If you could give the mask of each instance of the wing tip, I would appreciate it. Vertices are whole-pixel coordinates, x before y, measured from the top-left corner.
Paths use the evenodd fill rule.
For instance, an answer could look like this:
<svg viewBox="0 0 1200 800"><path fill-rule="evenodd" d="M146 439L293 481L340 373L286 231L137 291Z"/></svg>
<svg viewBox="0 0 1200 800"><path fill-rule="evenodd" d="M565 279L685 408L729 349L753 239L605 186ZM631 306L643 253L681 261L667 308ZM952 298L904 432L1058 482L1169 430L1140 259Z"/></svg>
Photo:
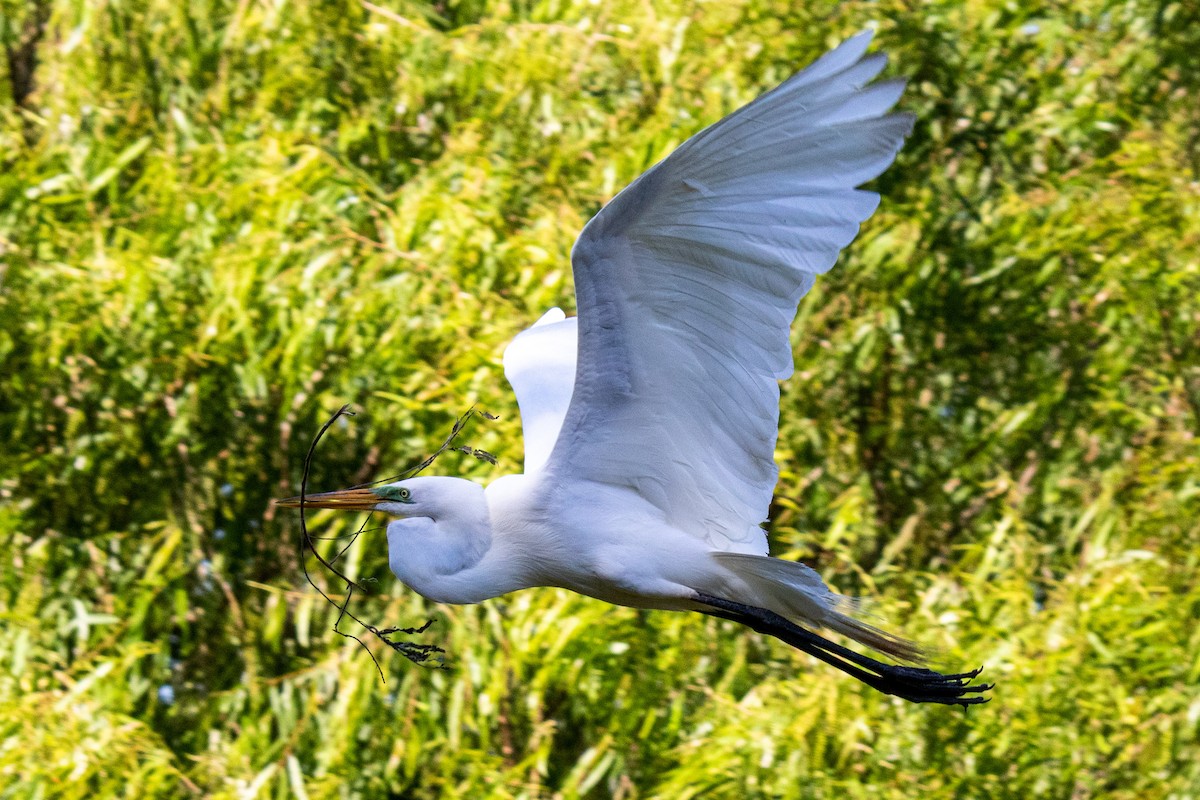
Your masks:
<svg viewBox="0 0 1200 800"><path fill-rule="evenodd" d="M876 32L868 28L844 40L836 46L828 50L809 65L805 67L787 82L791 83L804 84L836 75L864 61L879 62L880 71L887 64L887 57L885 53L879 52L868 56L867 52Z"/></svg>
<svg viewBox="0 0 1200 800"><path fill-rule="evenodd" d="M860 60L874 38L876 31L872 28L868 27L859 32L848 37L843 42L829 52L836 53L843 50L856 54L854 61Z"/></svg>
<svg viewBox="0 0 1200 800"><path fill-rule="evenodd" d="M555 306L547 310L531 327L534 328L544 325L562 321L566 318L565 312L559 307Z"/></svg>

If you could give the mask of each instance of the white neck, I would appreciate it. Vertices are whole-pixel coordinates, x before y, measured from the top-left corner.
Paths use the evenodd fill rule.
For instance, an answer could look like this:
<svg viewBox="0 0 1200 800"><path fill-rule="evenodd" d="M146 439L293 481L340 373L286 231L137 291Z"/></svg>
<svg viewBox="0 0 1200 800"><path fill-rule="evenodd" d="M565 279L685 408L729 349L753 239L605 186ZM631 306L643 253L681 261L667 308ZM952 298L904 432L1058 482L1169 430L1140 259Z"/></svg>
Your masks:
<svg viewBox="0 0 1200 800"><path fill-rule="evenodd" d="M536 553L521 545L519 527L506 512L516 494L524 494L529 487L525 476L508 476L493 483L486 493L482 487L470 481L455 479L440 479L453 482L449 501L427 511L431 515L398 519L388 525L389 565L396 577L423 596L433 601L456 604L475 603L537 584L535 575Z"/></svg>

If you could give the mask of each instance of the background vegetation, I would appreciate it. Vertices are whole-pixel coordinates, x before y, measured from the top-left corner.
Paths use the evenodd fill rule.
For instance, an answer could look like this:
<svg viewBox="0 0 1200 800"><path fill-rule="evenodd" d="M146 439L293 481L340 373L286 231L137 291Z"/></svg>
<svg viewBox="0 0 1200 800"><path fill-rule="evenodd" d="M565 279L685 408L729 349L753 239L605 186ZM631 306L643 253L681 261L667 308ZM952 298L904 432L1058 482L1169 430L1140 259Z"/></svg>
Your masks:
<svg viewBox="0 0 1200 800"><path fill-rule="evenodd" d="M1200 796L1200 86L1200 13L1194 3L1143 0L1062 2L644 0L0 0L0 36L8 61L0 89L0 518L0 797L793 798L1194 798ZM387 653L384 684L359 646L330 632L335 614L302 582L295 517L273 512L268 498L294 493L310 435L344 401L363 413L325 439L314 480L319 489L391 474L429 454L473 402L502 418L470 427L465 439L500 456L498 468L450 454L436 467L484 479L520 468L519 418L498 364L503 343L552 305L573 306L567 251L584 221L617 190L685 138L867 25L910 85L902 104L920 119L896 166L875 183L885 202L838 265L804 301L794 332L798 375L785 386L774 538L778 554L804 559L937 654L941 667L985 665L996 699L971 713L884 698L776 643L710 618L619 609L554 590L531 590L472 608L429 606L390 579L381 535L369 534L347 553L345 568L379 588L354 609L380 625L439 620L424 638L450 650L449 670L426 670ZM323 533L347 533L355 520L316 516Z"/></svg>

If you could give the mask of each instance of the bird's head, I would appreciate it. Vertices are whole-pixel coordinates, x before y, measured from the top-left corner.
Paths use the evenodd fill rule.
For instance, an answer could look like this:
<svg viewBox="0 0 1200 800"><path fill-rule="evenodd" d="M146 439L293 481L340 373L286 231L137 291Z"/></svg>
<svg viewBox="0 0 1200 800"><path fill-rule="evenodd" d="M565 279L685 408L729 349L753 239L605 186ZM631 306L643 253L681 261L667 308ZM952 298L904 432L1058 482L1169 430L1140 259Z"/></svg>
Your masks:
<svg viewBox="0 0 1200 800"><path fill-rule="evenodd" d="M465 581L456 577L479 563L488 551L492 540L488 508L483 487L472 481L457 478L429 476L412 478L392 483L304 495L304 508L324 508L351 511L379 511L397 518L387 525L389 567L398 579L424 596L439 602L476 602L495 596L504 585L491 581ZM275 501L277 506L296 508L301 505L299 496Z"/></svg>
<svg viewBox="0 0 1200 800"><path fill-rule="evenodd" d="M378 511L402 518L414 518L425 517L436 520L453 514L469 499L483 492L478 484L457 478L430 476L412 478L392 483L305 495L304 508L325 508L352 511ZM274 501L277 506L296 508L301 506L301 497L293 497Z"/></svg>

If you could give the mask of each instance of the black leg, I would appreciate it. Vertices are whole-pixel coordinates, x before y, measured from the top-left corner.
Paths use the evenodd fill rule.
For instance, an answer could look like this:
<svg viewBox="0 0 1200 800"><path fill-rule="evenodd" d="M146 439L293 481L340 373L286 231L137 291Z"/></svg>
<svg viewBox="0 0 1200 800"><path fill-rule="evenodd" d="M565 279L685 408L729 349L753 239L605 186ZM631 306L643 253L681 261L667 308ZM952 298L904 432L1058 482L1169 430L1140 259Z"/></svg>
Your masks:
<svg viewBox="0 0 1200 800"><path fill-rule="evenodd" d="M949 675L926 669L885 664L830 641L768 610L698 593L695 600L714 609L709 614L739 622L761 633L772 636L846 673L879 691L918 703L935 703L966 706L988 702L983 693L994 687L990 684L969 685L981 670Z"/></svg>

